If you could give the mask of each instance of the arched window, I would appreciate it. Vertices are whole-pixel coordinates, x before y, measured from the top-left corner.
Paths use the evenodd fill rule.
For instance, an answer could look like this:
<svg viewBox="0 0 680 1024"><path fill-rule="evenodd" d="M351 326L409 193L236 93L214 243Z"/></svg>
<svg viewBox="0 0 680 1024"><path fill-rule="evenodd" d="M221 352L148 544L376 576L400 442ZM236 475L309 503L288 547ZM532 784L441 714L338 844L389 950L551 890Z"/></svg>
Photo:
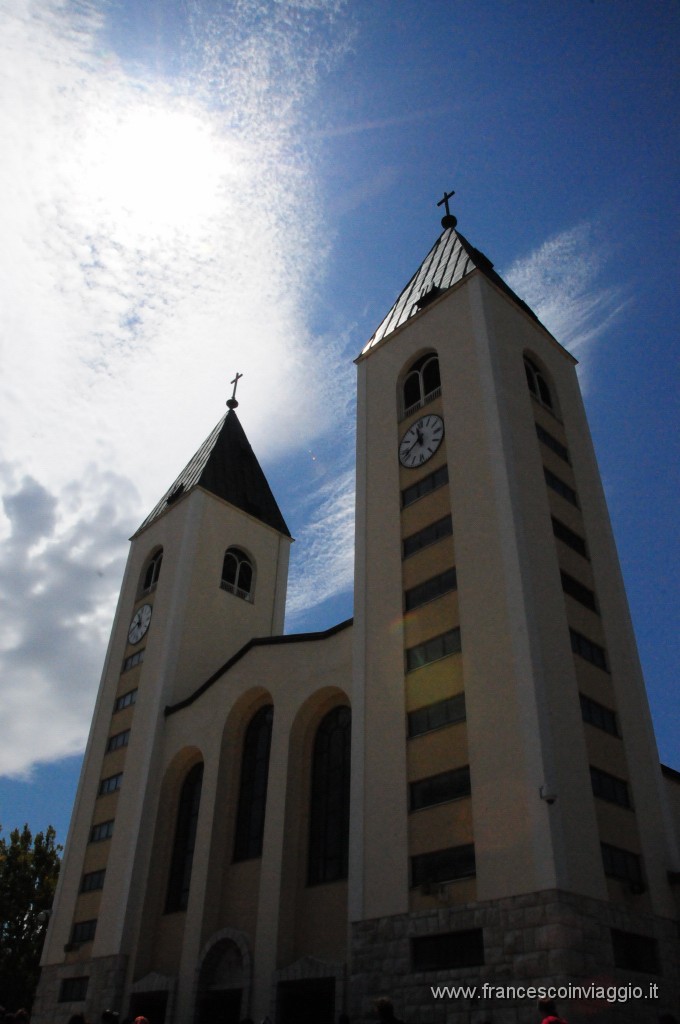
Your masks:
<svg viewBox="0 0 680 1024"><path fill-rule="evenodd" d="M253 601L253 566L251 560L241 549L234 547L229 547L225 553L222 570L221 588L248 601Z"/></svg>
<svg viewBox="0 0 680 1024"><path fill-rule="evenodd" d="M543 373L533 361L525 356L524 363L528 387L533 396L549 409L553 410L554 406L550 388Z"/></svg>
<svg viewBox="0 0 680 1024"><path fill-rule="evenodd" d="M273 716L273 706L268 704L255 713L245 733L241 770L239 797L235 833L234 860L239 861L261 857L265 816L269 762Z"/></svg>
<svg viewBox="0 0 680 1024"><path fill-rule="evenodd" d="M310 885L347 878L348 868L351 712L347 706L333 708L322 720L315 737L312 759L308 880Z"/></svg>
<svg viewBox="0 0 680 1024"><path fill-rule="evenodd" d="M142 592L147 593L155 589L159 578L163 554L162 547L152 555L147 564L143 577Z"/></svg>
<svg viewBox="0 0 680 1024"><path fill-rule="evenodd" d="M428 353L417 360L410 368L403 381L403 416L408 415L436 397L441 393L441 386L438 356L433 353Z"/></svg>
<svg viewBox="0 0 680 1024"><path fill-rule="evenodd" d="M197 828L203 773L203 764L199 763L190 770L183 783L179 802L177 821L165 907L166 913L187 910Z"/></svg>

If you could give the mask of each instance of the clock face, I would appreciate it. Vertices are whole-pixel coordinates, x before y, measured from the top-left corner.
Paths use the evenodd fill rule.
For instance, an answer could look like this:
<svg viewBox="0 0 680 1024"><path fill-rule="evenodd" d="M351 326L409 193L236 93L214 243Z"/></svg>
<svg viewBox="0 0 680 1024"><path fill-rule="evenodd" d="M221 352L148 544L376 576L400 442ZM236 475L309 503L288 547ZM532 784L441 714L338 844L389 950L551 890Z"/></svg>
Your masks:
<svg viewBox="0 0 680 1024"><path fill-rule="evenodd" d="M399 445L399 459L402 465L408 468L417 468L431 458L439 447L444 435L444 422L438 415L430 414L419 418L404 434Z"/></svg>
<svg viewBox="0 0 680 1024"><path fill-rule="evenodd" d="M149 627L152 614L152 606L149 604L143 604L136 612L131 620L128 632L128 642L131 644L137 644L145 635Z"/></svg>

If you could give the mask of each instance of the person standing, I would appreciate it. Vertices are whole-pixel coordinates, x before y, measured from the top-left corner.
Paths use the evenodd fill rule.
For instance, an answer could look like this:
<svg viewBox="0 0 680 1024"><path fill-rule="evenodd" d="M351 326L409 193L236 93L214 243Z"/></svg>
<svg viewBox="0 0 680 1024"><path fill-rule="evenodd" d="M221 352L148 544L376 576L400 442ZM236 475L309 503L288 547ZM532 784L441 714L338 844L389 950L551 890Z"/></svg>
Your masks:
<svg viewBox="0 0 680 1024"><path fill-rule="evenodd" d="M556 1004L554 1000L546 998L538 1001L538 1011L541 1018L541 1024L567 1024L566 1020L558 1015Z"/></svg>

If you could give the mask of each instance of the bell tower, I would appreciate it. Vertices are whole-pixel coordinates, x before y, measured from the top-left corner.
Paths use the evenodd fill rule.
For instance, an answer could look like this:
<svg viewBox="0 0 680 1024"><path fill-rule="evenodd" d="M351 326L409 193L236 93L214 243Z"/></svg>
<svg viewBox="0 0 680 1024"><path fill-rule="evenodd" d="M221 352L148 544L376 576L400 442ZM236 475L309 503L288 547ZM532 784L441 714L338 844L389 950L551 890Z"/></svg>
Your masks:
<svg viewBox="0 0 680 1024"><path fill-rule="evenodd" d="M253 637L282 634L291 535L236 414L236 377L228 411L133 536L103 672L49 931L45 947L38 1008L85 998L78 990L79 978L87 980L89 1006L115 1005L124 982L130 942L138 924L133 920L143 902L143 880L148 876L151 838L148 824L156 796L162 756L166 706L179 704L202 682L209 679Z"/></svg>
<svg viewBox="0 0 680 1024"><path fill-rule="evenodd" d="M676 912L666 870L678 860L663 822L665 797L646 697L607 510L575 372L575 361L498 275L491 262L458 231L447 193L441 234L358 358L357 497L355 572L353 761L364 768L353 776L350 899L356 961L363 966L357 985L386 974L398 948L414 974L403 997L415 1006L421 972L493 964L517 977L513 956L488 947L493 929L480 927L473 906L501 923L501 907L516 906L516 926L529 932L547 892L564 901L564 918L597 905L612 924L600 961L623 966L613 934L649 935L645 914L669 919ZM534 976L567 977L571 971L567 939L563 951L536 948Z"/></svg>

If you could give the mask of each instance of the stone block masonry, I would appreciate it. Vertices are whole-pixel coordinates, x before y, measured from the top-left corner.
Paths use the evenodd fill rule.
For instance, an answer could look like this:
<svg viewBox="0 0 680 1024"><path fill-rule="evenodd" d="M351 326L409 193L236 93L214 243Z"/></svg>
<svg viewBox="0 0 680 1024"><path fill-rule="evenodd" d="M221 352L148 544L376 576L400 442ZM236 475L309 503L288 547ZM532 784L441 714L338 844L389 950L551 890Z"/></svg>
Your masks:
<svg viewBox="0 0 680 1024"><path fill-rule="evenodd" d="M31 1014L33 1021L49 1021L55 1024L66 1022L74 1013L82 1013L87 1020L99 1021L102 1011L110 1008L121 1012L127 962L128 958L122 954L81 961L75 960L64 964L43 966L41 970L41 981ZM85 1000L73 1002L60 1000L63 982L74 978L88 978Z"/></svg>
<svg viewBox="0 0 680 1024"><path fill-rule="evenodd" d="M456 907L438 907L422 912L357 922L352 925L350 983L351 1000L350 1015L353 1020L374 1021L373 1000L384 994L393 1000L397 1017L409 1024L479 1024L490 1019L495 1024L536 1024L536 999L508 997L488 989L553 986L591 991L590 997L558 999L559 1008L571 1024L656 1024L661 1013L674 1013L680 1005L680 943L674 922L619 906L557 890L548 890L486 903L472 903ZM414 969L412 940L481 928L484 946L482 966L426 970ZM612 942L612 928L655 941L658 954L658 973L649 973L617 966ZM431 990L441 985L469 990L437 998ZM608 990L609 998L595 998L594 986ZM642 993L642 998L633 998L633 992Z"/></svg>

